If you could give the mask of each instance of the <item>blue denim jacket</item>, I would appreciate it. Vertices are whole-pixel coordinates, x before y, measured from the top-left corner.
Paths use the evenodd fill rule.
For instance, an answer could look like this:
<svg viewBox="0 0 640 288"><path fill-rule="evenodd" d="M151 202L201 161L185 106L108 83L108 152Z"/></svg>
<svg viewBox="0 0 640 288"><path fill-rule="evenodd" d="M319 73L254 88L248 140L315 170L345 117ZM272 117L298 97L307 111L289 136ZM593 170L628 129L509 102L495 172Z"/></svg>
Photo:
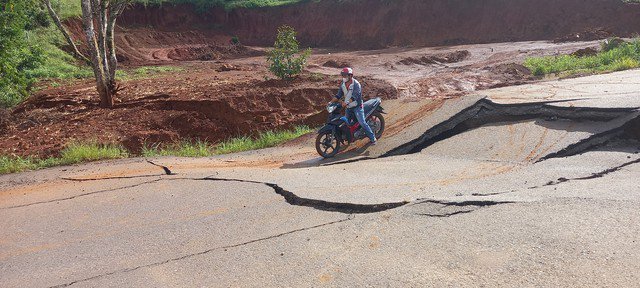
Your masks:
<svg viewBox="0 0 640 288"><path fill-rule="evenodd" d="M354 101L358 104L354 107L350 107L352 108L350 109L357 108L363 109L363 101L362 94L361 85L356 79L352 79L352 84L349 90L353 90L352 95L352 101ZM338 99L342 99L344 97L345 97L344 93L342 89L342 82L339 87L338 93L334 96Z"/></svg>

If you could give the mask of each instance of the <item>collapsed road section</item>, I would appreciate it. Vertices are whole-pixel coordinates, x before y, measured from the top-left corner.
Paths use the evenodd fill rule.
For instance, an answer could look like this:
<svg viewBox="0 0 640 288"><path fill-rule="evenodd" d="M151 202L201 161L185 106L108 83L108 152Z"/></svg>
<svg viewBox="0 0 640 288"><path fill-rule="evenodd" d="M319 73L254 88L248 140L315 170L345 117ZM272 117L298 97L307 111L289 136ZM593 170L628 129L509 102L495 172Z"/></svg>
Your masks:
<svg viewBox="0 0 640 288"><path fill-rule="evenodd" d="M553 157L564 157L576 154L604 143L610 139L630 133L632 123L637 122L640 114L637 108L602 108L580 107L565 107L553 105L560 102L542 102L518 104L497 104L486 98L482 98L474 104L454 115L448 119L430 128L418 137L386 152L380 156L385 157L417 153L436 143L477 128L495 123L512 123L535 119L540 119L548 121L565 121L578 122L589 121L604 124L602 130L576 143L572 143L564 148L539 158L539 161Z"/></svg>

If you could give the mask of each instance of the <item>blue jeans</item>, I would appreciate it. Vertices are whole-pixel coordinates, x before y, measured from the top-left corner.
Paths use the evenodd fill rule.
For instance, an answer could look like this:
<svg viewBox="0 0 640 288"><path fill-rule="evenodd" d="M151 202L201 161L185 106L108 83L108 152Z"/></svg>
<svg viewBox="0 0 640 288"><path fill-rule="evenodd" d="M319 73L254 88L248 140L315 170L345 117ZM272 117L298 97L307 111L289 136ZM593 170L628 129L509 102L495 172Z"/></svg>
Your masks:
<svg viewBox="0 0 640 288"><path fill-rule="evenodd" d="M353 121L354 114L356 118L362 128L363 129L364 129L366 134L373 143L376 140L373 132L371 128L366 121L363 108L355 107L357 108L351 108L347 109L347 117L351 123L351 121Z"/></svg>

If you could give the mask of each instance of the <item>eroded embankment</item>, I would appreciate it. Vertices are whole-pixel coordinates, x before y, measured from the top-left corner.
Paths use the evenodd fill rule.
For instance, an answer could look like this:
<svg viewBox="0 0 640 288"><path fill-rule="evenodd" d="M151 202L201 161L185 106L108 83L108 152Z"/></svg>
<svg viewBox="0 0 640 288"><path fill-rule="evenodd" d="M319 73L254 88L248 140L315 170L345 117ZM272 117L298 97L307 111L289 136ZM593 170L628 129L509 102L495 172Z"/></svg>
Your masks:
<svg viewBox="0 0 640 288"><path fill-rule="evenodd" d="M550 105L554 102L547 102L516 104L498 104L484 98L446 120L425 131L422 135L385 153L382 157L416 153L436 143L476 128L493 123L513 122L536 119L583 121L611 122L610 128L580 141L567 146L559 151L541 157L538 161L556 157L565 157L577 154L602 144L613 138L622 136L627 137L638 138L636 125L639 120L637 108L601 108L579 107L567 107ZM622 119L616 123L612 121L617 119Z"/></svg>
<svg viewBox="0 0 640 288"><path fill-rule="evenodd" d="M261 131L289 129L297 125L319 126L326 120L325 105L335 93L337 84L332 78L316 79L305 75L291 81L244 79L237 76L233 78L224 73L207 70L195 73L176 73L169 79L146 79L126 82L114 109L100 109L93 100L98 96L91 84L56 88L41 91L11 111L0 116L0 154L43 157L55 155L69 143L75 141L97 141L103 143L118 143L136 154L144 145L167 144L185 140L192 141L199 140L215 143L234 137L256 134ZM386 99L397 98L397 91L389 82L362 76L361 82L368 87L367 97L377 96Z"/></svg>
<svg viewBox="0 0 640 288"><path fill-rule="evenodd" d="M625 3L619 0L542 0L538 1L522 0L505 1L501 0L399 0L395 1L375 0L355 0L349 1L323 0L278 7L225 11L221 9L212 9L202 12L189 5L165 6L148 6L136 5L124 12L119 23L127 28L151 27L156 31L208 31L206 37L214 35L237 35L244 44L264 46L273 44L276 29L283 24L292 25L299 33L299 39L305 46L322 47L336 47L352 49L368 49L392 46L432 46L461 44L561 39L565 41L601 38L613 35L628 36L640 31L640 5Z"/></svg>

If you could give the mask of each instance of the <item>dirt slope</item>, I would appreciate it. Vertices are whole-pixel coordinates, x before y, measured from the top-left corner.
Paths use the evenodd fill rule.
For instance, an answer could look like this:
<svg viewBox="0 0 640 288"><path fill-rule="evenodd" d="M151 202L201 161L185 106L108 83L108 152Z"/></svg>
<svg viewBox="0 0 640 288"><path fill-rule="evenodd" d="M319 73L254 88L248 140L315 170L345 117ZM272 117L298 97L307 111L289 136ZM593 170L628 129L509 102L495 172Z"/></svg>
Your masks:
<svg viewBox="0 0 640 288"><path fill-rule="evenodd" d="M272 45L276 28L285 23L297 28L302 44L316 47L336 47L352 49L367 49L391 46L430 46L538 40L600 38L611 35L628 36L640 31L640 4L626 4L618 0L508 0L398 0L394 1L372 0L358 0L348 1L322 0L281 7L254 9L239 9L227 12L220 9L198 12L193 7L185 5L156 7L135 6L124 12L119 23L127 28L148 27L169 32L198 30L203 31L216 31L230 35L238 35L244 44L261 46Z"/></svg>
<svg viewBox="0 0 640 288"><path fill-rule="evenodd" d="M306 75L293 81L265 80L266 70L237 65L234 71L216 71L219 65L199 65L185 66L185 71L172 73L149 79L126 81L122 83L122 90L113 109L100 109L94 100L98 97L91 81L47 89L40 91L5 116L0 115L0 155L29 155L46 156L55 155L69 143L75 140L96 140L103 143L119 143L132 152L139 152L145 144L171 143L186 139L197 139L213 143L233 137L248 135L267 130L288 129L295 125L317 126L326 120L325 105L336 91L338 85L335 78L311 79ZM363 83L368 87L367 94L389 99L397 97L397 90L385 81L361 77Z"/></svg>

